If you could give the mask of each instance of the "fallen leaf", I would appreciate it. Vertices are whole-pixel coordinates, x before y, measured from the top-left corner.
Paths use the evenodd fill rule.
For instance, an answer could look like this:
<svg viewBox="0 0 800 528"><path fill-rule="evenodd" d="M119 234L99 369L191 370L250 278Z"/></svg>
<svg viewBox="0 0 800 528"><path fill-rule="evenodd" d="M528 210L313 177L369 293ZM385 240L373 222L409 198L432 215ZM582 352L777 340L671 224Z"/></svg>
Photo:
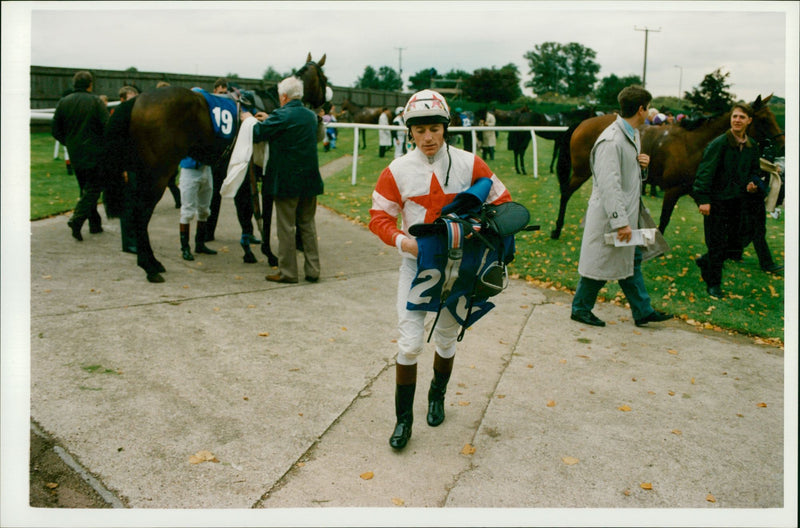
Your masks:
<svg viewBox="0 0 800 528"><path fill-rule="evenodd" d="M46 487L50 489L54 489L58 487L59 485L59 484L54 482L50 482L46 484Z"/></svg>
<svg viewBox="0 0 800 528"><path fill-rule="evenodd" d="M559 363L564 364L568 363L567 362L567 360L566 359L563 359L559 360Z"/></svg>
<svg viewBox="0 0 800 528"><path fill-rule="evenodd" d="M504 394L498 394L497 397L498 399L502 399L506 397L506 395Z"/></svg>
<svg viewBox="0 0 800 528"><path fill-rule="evenodd" d="M617 409L624 412L628 412L632 410L628 405L623 405L617 408Z"/></svg>
<svg viewBox="0 0 800 528"><path fill-rule="evenodd" d="M764 402L761 402L757 404L757 407L764 408L768 407L766 406L768 405Z"/></svg>
<svg viewBox="0 0 800 528"><path fill-rule="evenodd" d="M249 309L256 308L256 305L251 304L246 307Z"/></svg>
<svg viewBox="0 0 800 528"><path fill-rule="evenodd" d="M715 503L716 501L715 497L710 493L706 496L706 499L708 502Z"/></svg>
<svg viewBox="0 0 800 528"><path fill-rule="evenodd" d="M653 488L651 483L647 482L644 482L640 484L640 487L645 490L652 490Z"/></svg>
<svg viewBox="0 0 800 528"><path fill-rule="evenodd" d="M693 376L690 381L690 382L693 386L695 383L695 379Z"/></svg>
<svg viewBox="0 0 800 528"><path fill-rule="evenodd" d="M579 459L574 457L566 456L567 457L562 457L562 462L567 465L574 465L578 463Z"/></svg>
<svg viewBox="0 0 800 528"><path fill-rule="evenodd" d="M347 331L347 328L345 327L341 327L342 332L343 331Z"/></svg>
<svg viewBox="0 0 800 528"><path fill-rule="evenodd" d="M670 396L674 396L675 394L675 392L673 391L668 391L668 393Z"/></svg>
<svg viewBox="0 0 800 528"><path fill-rule="evenodd" d="M366 472L361 474L360 477L361 479L366 480L370 480L374 477L374 473L372 471L368 471Z"/></svg>
<svg viewBox="0 0 800 528"><path fill-rule="evenodd" d="M402 506L405 504L403 499L397 498L392 498L391 500L393 504L394 504L397 506Z"/></svg>
<svg viewBox="0 0 800 528"><path fill-rule="evenodd" d="M466 406L470 405L470 402L468 401L463 401L463 400L458 402L459 406Z"/></svg>
<svg viewBox="0 0 800 528"><path fill-rule="evenodd" d="M206 450L201 450L195 454L190 457L189 461L193 464L198 464L204 462L211 462L218 463L219 461L212 453Z"/></svg>
<svg viewBox="0 0 800 528"><path fill-rule="evenodd" d="M683 432L677 429L673 429L671 432L676 435L681 435L682 433Z"/></svg>
<svg viewBox="0 0 800 528"><path fill-rule="evenodd" d="M556 402L553 400L548 400L547 404L545 405L548 407L554 407L556 406Z"/></svg>
<svg viewBox="0 0 800 528"><path fill-rule="evenodd" d="M673 349L669 349L668 352L670 354L677 355L678 353L677 351Z"/></svg>
<svg viewBox="0 0 800 528"><path fill-rule="evenodd" d="M258 335L262 337L268 337L270 335L269 332L260 332Z"/></svg>
<svg viewBox="0 0 800 528"><path fill-rule="evenodd" d="M244 402L245 401L249 401L249 399L246 395L245 397L243 397Z"/></svg>
<svg viewBox="0 0 800 528"><path fill-rule="evenodd" d="M461 452L461 454L466 455L471 455L475 453L476 449L471 444L467 443L463 448Z"/></svg>
<svg viewBox="0 0 800 528"><path fill-rule="evenodd" d="M301 468L305 466L305 463L303 462L297 462L296 465L296 467Z"/></svg>
<svg viewBox="0 0 800 528"><path fill-rule="evenodd" d="M631 495L631 491L628 489L627 489L622 493L626 496L630 496Z"/></svg>

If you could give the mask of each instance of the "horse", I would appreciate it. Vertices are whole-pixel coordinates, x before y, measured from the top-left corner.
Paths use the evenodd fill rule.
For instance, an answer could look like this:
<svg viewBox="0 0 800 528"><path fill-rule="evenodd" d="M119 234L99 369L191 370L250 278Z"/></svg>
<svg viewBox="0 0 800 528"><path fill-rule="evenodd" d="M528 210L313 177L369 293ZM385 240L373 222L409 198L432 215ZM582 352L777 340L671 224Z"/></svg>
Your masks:
<svg viewBox="0 0 800 528"><path fill-rule="evenodd" d="M383 109L382 107L365 107L358 105L346 98L341 105L341 111L337 117L339 121L367 124L379 124L379 119ZM366 138L366 130L361 128L360 133L361 143L360 148L367 149Z"/></svg>
<svg viewBox="0 0 800 528"><path fill-rule="evenodd" d="M137 264L145 271L148 282L163 283L165 268L155 257L149 240L148 225L156 205L161 198L169 180L177 169L179 161L188 155L205 164L227 163L232 140L224 140L215 136L209 105L204 95L182 87L166 87L143 93L131 100L118 106L108 123L105 136L105 166L108 182L106 197L110 217L118 215L122 210L123 171L133 172L135 176L131 189L133 226L137 241ZM327 82L321 69L325 57L318 63L312 62L310 52L306 62L295 75L303 80L305 92L312 104L324 104ZM222 116L231 118L234 124L238 122L238 116Z"/></svg>
<svg viewBox="0 0 800 528"><path fill-rule="evenodd" d="M678 199L691 191L693 182L705 148L712 140L729 129L731 112L709 117L693 124L684 120L677 124L640 127L642 152L650 155L650 163L647 170L646 181L665 190L658 228L664 234ZM551 239L558 239L563 227L567 202L574 192L591 176L590 163L590 153L599 134L617 118L615 114L586 119L573 129L566 131L571 134L567 149L562 148L557 167L561 196L558 216L555 228L551 233ZM760 143L767 141L778 143L780 149L784 148L784 135L767 105L772 95L762 100L761 95L750 105L754 111L753 120L746 133Z"/></svg>

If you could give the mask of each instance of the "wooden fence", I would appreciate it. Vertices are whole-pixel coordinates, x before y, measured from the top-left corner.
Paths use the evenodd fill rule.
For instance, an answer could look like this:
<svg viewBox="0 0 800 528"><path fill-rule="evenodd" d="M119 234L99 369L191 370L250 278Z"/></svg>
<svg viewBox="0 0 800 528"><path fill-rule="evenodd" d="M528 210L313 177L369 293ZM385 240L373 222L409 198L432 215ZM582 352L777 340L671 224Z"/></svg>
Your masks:
<svg viewBox="0 0 800 528"><path fill-rule="evenodd" d="M69 68L38 66L32 65L30 69L31 90L30 95L30 109L54 108L64 93L72 88L72 78L75 72L83 69L91 72L94 77L94 94L107 96L110 102L118 100L118 92L120 87L133 84L143 91L154 89L158 81L166 81L172 85L190 88L198 86L211 90L218 76L208 76L155 72L133 72L113 70L100 70L88 68ZM333 93L333 103L339 107L346 98L361 106L385 106L390 107L403 106L410 95L409 93L359 89L347 87L331 86ZM234 82L244 89L266 89L275 84L261 79L236 78L228 82Z"/></svg>

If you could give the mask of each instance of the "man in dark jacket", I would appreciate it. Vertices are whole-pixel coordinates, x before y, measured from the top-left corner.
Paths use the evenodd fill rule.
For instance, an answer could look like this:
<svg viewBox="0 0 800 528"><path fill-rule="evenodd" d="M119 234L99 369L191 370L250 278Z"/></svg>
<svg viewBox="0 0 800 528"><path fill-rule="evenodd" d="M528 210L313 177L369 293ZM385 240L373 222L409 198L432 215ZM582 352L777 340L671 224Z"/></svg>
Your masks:
<svg viewBox="0 0 800 528"><path fill-rule="evenodd" d="M291 76L281 81L277 87L281 106L261 122L255 125L253 131L253 143L269 141L270 153L262 188L262 195L274 197L277 224L279 273L265 277L271 282L298 283L298 270L296 253L295 226L299 232L305 256L304 271L306 280L316 282L320 275L320 268L315 221L317 200L316 196L323 193L323 184L319 169L317 151L317 138L318 120L314 112L302 106L303 84L299 78ZM246 113L242 115L243 120L251 114Z"/></svg>
<svg viewBox="0 0 800 528"><path fill-rule="evenodd" d="M746 131L752 120L753 111L747 104L734 104L731 116L731 127L727 132L713 140L706 148L696 174L692 195L704 219L704 233L708 252L696 260L710 296L720 298L724 296L721 286L723 264L729 249L740 244L741 210L746 193L755 193L758 187L752 182L760 176L759 150L755 141L747 136Z"/></svg>
<svg viewBox="0 0 800 528"><path fill-rule="evenodd" d="M109 116L106 106L99 98L91 94L93 87L93 76L87 71L78 71L73 78L74 91L59 101L54 114L52 129L52 136L67 147L80 189L80 197L72 217L68 223L74 238L81 241L81 228L84 222L89 219L91 233L102 233L101 219L97 211L97 205L103 186L103 175L101 163L102 145L105 124Z"/></svg>

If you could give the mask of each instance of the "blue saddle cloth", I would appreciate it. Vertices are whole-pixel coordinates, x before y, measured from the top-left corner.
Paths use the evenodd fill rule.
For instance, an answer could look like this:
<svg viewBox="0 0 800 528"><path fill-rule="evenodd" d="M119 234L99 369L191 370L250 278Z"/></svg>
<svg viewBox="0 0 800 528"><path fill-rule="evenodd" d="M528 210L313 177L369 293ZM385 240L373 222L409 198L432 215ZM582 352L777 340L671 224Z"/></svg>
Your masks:
<svg viewBox="0 0 800 528"><path fill-rule="evenodd" d="M216 137L226 141L233 141L237 132L238 111L236 102L229 97L214 95L200 88L194 88L191 90L202 94L206 100L208 105L214 133ZM180 161L180 168L198 169L202 164L194 158L188 156Z"/></svg>

